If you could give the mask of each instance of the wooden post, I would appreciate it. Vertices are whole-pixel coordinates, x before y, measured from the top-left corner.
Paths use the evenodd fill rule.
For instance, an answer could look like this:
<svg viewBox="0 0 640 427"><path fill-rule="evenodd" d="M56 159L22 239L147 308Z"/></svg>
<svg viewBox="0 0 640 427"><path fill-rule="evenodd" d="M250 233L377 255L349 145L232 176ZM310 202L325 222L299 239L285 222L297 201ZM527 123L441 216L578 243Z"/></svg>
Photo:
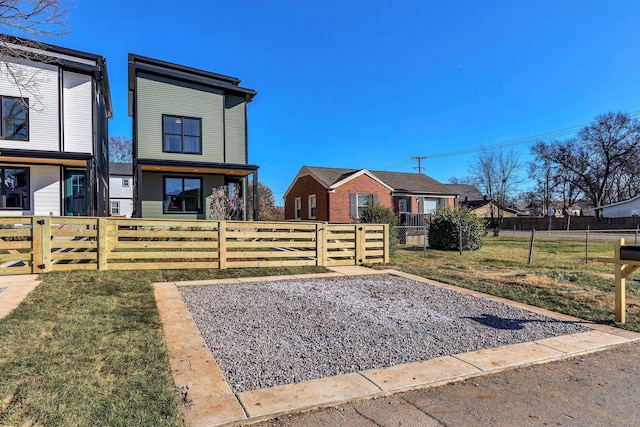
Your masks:
<svg viewBox="0 0 640 427"><path fill-rule="evenodd" d="M385 264L389 263L390 255L390 241L389 224L383 224L383 240L384 262ZM424 243L426 246L426 240L425 238Z"/></svg>
<svg viewBox="0 0 640 427"><path fill-rule="evenodd" d="M360 224L355 224L355 265L359 265L363 264L366 260L365 245L365 232L364 225Z"/></svg>
<svg viewBox="0 0 640 427"><path fill-rule="evenodd" d="M108 270L108 256L110 248L109 249L108 228L108 218L98 218L97 242L98 260L98 270Z"/></svg>
<svg viewBox="0 0 640 427"><path fill-rule="evenodd" d="M535 235L535 229L532 229L530 244L529 251L528 261L528 265L531 265L532 261L533 252Z"/></svg>
<svg viewBox="0 0 640 427"><path fill-rule="evenodd" d="M624 265L620 263L615 263L615 321L625 324L626 318L625 290L626 282L626 276L623 275L623 271ZM625 239L621 238L615 245L615 259L620 260L620 252L621 248L625 243Z"/></svg>
<svg viewBox="0 0 640 427"><path fill-rule="evenodd" d="M327 266L327 254L326 229L326 223L317 223L316 226L316 266Z"/></svg>
<svg viewBox="0 0 640 427"><path fill-rule="evenodd" d="M31 222L32 253L32 273L36 274L41 272L42 260L42 226L40 221L40 217L33 216Z"/></svg>
<svg viewBox="0 0 640 427"><path fill-rule="evenodd" d="M218 240L218 249L219 269L227 269L226 238L226 221L218 221L218 235L219 233Z"/></svg>

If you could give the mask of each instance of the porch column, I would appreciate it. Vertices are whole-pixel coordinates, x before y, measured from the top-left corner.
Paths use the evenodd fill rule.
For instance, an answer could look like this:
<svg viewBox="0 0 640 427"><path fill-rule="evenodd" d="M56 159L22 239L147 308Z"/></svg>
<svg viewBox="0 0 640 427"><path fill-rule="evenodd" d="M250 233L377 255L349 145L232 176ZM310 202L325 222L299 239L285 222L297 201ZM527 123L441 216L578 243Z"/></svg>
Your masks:
<svg viewBox="0 0 640 427"><path fill-rule="evenodd" d="M258 210L259 206L259 202L258 187L259 189L258 180L258 170L256 169L253 173L253 220L257 222L259 218L259 214Z"/></svg>

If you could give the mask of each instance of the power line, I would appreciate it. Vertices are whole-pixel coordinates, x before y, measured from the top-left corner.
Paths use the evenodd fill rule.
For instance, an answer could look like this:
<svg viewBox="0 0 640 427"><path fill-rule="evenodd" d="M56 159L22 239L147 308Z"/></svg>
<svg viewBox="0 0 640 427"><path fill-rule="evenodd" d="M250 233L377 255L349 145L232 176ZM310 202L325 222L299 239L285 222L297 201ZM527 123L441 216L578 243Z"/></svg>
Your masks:
<svg viewBox="0 0 640 427"><path fill-rule="evenodd" d="M449 152L442 153L425 156L421 156L422 159L427 158L431 159L436 158L469 154L482 151L484 149L501 148L534 143L540 140L553 138L557 138L574 134L581 129L589 125L585 124L548 132L536 135L498 143ZM392 170L397 170L409 164L414 160L416 160L418 156L412 156L409 160L405 160L397 163L386 168ZM640 115L640 110L636 110L628 114L632 117ZM420 169L420 161L417 168Z"/></svg>
<svg viewBox="0 0 640 427"><path fill-rule="evenodd" d="M411 159L413 160L417 160L418 164L418 166L413 168L416 169L417 169L419 174L423 173L422 172L422 170L421 161L426 159L428 157L424 156L412 156Z"/></svg>

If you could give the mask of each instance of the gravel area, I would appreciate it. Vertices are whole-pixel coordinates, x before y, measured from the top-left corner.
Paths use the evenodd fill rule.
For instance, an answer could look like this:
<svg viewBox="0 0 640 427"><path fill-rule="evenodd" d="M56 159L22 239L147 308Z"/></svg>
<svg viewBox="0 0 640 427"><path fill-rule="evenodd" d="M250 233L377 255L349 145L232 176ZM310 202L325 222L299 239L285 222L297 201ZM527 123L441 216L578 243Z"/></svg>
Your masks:
<svg viewBox="0 0 640 427"><path fill-rule="evenodd" d="M259 389L324 377L424 360L486 348L531 341L590 330L585 327L557 320L503 304L391 275L373 275L320 279L278 281L243 284L226 284L179 288L185 302L205 340L234 392Z"/></svg>

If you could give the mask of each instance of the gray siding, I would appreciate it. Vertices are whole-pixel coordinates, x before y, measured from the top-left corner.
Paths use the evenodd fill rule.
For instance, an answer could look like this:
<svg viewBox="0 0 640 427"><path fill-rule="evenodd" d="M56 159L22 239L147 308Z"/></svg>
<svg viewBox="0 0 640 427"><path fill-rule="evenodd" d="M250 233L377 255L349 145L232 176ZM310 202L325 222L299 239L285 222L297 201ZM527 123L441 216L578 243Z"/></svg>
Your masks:
<svg viewBox="0 0 640 427"><path fill-rule="evenodd" d="M144 218L164 218L187 219L211 219L209 207L210 195L214 187L218 187L224 184L224 176L220 175L190 175L166 173L147 172L143 172L142 177L142 184L137 186L141 194L142 202L142 209L141 216ZM203 177L203 192L205 196L203 214L163 214L163 176L187 176L196 178Z"/></svg>
<svg viewBox="0 0 640 427"><path fill-rule="evenodd" d="M169 79L139 73L137 77L137 134L138 154L140 158L167 160L177 160L207 162L224 162L224 95L222 91L198 86ZM193 154L163 153L162 114L177 115L202 118L202 155Z"/></svg>
<svg viewBox="0 0 640 427"><path fill-rule="evenodd" d="M225 101L225 147L226 163L247 164L246 144L247 140L245 123L246 115L245 116L246 104L244 98L227 94Z"/></svg>

